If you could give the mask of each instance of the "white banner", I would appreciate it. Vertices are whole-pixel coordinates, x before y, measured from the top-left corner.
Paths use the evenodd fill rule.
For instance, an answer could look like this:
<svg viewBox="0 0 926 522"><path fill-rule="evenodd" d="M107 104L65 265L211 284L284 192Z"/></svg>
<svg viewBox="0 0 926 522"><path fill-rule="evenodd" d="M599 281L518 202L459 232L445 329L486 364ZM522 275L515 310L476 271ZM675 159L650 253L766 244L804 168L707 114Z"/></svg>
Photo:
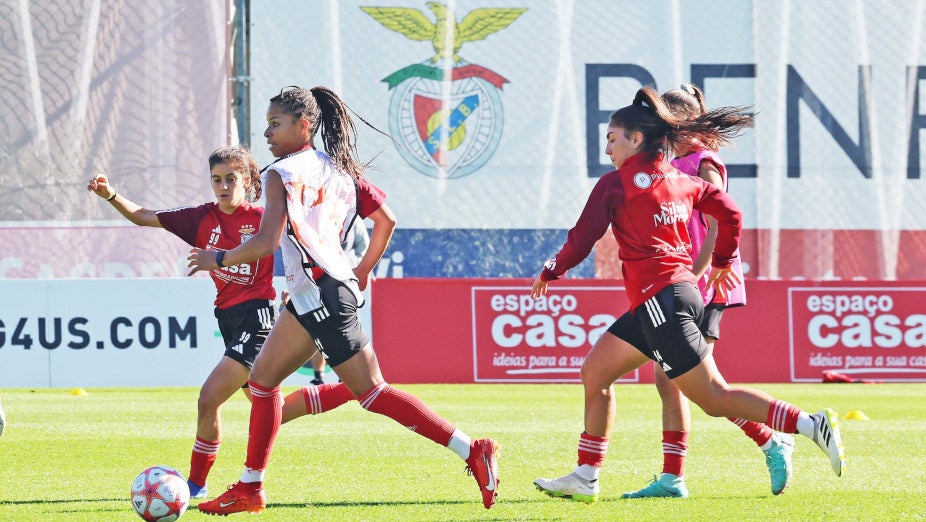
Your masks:
<svg viewBox="0 0 926 522"><path fill-rule="evenodd" d="M439 3L409 0L281 1L252 4L252 142L264 164L272 160L261 137L268 100L285 85L330 86L364 117L392 135L403 147L364 129L360 140L365 159L376 157L372 178L387 191L403 227L429 229L454 228L569 228L576 218L598 174L607 170L601 133L610 112L630 102L637 88L652 81L661 92L691 80L704 88L709 106L755 104L757 126L721 154L737 170L730 189L745 211L746 228L878 230L926 230L922 201L926 201L920 130L926 126L926 103L918 93L926 84L925 3L883 0L794 2L727 1L499 0ZM439 41L437 28L451 17L457 22L447 41Z"/></svg>
<svg viewBox="0 0 926 522"><path fill-rule="evenodd" d="M19 387L194 386L200 386L224 354L224 344L213 312L214 286L209 278L167 279L0 280L0 388ZM306 385L311 377L294 374L284 383ZM282 277L274 282L280 288Z"/></svg>

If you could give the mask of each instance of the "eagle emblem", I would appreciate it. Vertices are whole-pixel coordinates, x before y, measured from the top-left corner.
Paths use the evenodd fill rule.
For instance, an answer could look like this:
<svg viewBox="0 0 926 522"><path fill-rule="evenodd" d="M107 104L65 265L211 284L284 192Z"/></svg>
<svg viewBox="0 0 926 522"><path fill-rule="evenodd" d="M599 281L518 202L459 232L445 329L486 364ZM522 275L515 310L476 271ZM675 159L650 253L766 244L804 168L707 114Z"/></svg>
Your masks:
<svg viewBox="0 0 926 522"><path fill-rule="evenodd" d="M362 10L387 29L401 34L410 40L431 42L434 54L422 62L407 66L382 79L393 92L390 104L390 131L397 140L397 150L404 160L421 173L431 177L446 178L462 177L479 169L494 153L500 140L503 122L500 92L508 80L487 68L468 62L461 57L460 51L465 43L482 40L508 27L528 9L524 8L480 8L469 12L458 22L453 9L439 2L429 1L425 3L434 16L433 22L423 11L411 8L362 6Z"/></svg>

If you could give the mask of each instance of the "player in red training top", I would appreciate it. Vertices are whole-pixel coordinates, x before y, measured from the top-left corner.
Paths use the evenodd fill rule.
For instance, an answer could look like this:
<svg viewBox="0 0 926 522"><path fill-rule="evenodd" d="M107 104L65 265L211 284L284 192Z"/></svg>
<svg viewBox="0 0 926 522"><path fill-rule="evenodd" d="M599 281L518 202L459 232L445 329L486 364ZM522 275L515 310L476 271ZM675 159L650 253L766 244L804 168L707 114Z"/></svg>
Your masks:
<svg viewBox="0 0 926 522"><path fill-rule="evenodd" d="M688 491L684 479L684 467L691 425L689 402L661 369L655 365L654 370L655 384L662 402L662 440L663 462L662 474L640 490L623 494L624 498L670 497L688 497ZM711 257L717 233L716 221L694 209L687 225L692 249L693 271L698 280L698 288L704 300L704 312L699 326L711 354L716 341L720 338L720 325L725 309L746 305L745 281L722 298L707 286ZM743 419L729 418L763 450L770 475L772 492L776 495L782 493L789 484L792 476L792 454L795 440L788 434L775 432L764 424ZM683 141L675 145L672 165L685 174L698 177L726 191L727 187L727 174L725 165L717 153L718 145L697 141ZM662 94L662 98L674 115L688 119L707 112L703 94L699 88L690 84L684 84ZM731 266L741 279L743 272L737 256Z"/></svg>
<svg viewBox="0 0 926 522"><path fill-rule="evenodd" d="M690 237L685 227L695 209L717 218L718 232L713 252L709 285L723 298L742 281L731 268L741 231L741 212L730 196L702 179L682 173L668 163L663 148L694 139L707 143L726 142L752 120L735 108L721 108L691 119L675 117L652 87L639 89L632 104L611 114L605 151L617 169L604 175L595 186L579 218L556 257L546 263L530 294L536 298L545 295L549 282L558 279L589 255L594 244L611 228L617 240L630 307L597 341L585 360L580 373L585 392L584 428L578 442L578 464L572 473L556 479L537 478L533 484L549 495L587 502L597 501L601 489L598 481L616 411L613 382L652 359L690 400L699 405L708 415L740 418L768 424L772 429L811 437L828 456L835 474L842 475L845 458L835 413L827 409L812 415L755 389L729 386L716 367L699 328L704 308L692 269Z"/></svg>
<svg viewBox="0 0 926 522"><path fill-rule="evenodd" d="M198 401L197 433L192 452L188 482L192 498L203 498L207 495L206 479L218 453L222 431L220 407L241 387L250 400L247 384L248 374L276 318L275 291L272 285L273 256L269 255L253 261L220 267L209 272L216 286L215 313L225 346L224 355L202 385ZM244 243L258 231L264 208L251 204L261 196L261 182L258 167L247 149L235 146L217 149L209 158L211 184L217 201L198 206L155 211L140 206L116 191L104 174L90 180L87 188L107 201L128 220L137 225L164 228L194 247L207 248L220 254ZM319 413L338 406L354 398L346 387L339 383L297 390L286 398L284 422L308 413Z"/></svg>

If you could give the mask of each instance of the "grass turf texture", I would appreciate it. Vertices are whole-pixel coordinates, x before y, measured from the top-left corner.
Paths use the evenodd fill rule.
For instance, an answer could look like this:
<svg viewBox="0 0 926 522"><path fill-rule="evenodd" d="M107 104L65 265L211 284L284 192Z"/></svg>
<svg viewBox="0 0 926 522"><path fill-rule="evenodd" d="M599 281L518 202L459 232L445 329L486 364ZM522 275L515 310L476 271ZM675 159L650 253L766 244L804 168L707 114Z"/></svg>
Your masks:
<svg viewBox="0 0 926 522"><path fill-rule="evenodd" d="M709 418L693 406L693 425L686 470L691 499L620 499L620 493L639 489L661 470L661 434L658 397L652 385L618 385L618 418L602 477L602 501L591 505L550 498L533 488L533 478L561 476L574 469L577 441L582 425L582 388L578 385L402 385L473 437L493 437L501 443L499 500L492 510L483 509L475 481L463 472L464 463L449 450L413 434L387 418L363 411L355 401L321 416L301 418L283 427L275 443L266 484L269 505L259 520L545 520L923 520L926 515L926 455L923 444L926 427L926 384L789 384L758 387L813 412L829 405L839 411L862 410L871 421L840 420L849 461L845 477L836 478L825 455L808 439L797 436L793 483L783 495L771 496L763 454L739 429L724 419ZM139 472L150 465L167 464L187 474L195 427L197 388L155 389L88 389L88 396L73 396L66 389L4 389L1 396L9 425L0 440L0 521L139 520L128 501L131 482ZM239 393L223 409L224 441L209 480L211 499L238 479L245 455L249 402ZM217 520L195 510L196 499L181 520ZM241 513L232 518L259 519Z"/></svg>

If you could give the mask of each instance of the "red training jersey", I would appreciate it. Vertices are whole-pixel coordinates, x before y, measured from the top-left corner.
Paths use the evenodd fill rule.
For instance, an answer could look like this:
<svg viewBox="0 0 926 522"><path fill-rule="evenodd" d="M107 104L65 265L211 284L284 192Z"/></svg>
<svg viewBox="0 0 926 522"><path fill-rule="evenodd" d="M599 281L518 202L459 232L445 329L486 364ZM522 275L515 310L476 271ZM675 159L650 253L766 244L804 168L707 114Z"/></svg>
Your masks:
<svg viewBox="0 0 926 522"><path fill-rule="evenodd" d="M212 202L195 207L183 207L155 212L163 227L193 247L218 251L231 250L248 240L258 231L264 208L244 202L230 215L221 211L216 203ZM224 309L252 299L276 300L276 293L272 284L273 274L273 254L252 262L209 271L217 290L215 306Z"/></svg>
<svg viewBox="0 0 926 522"><path fill-rule="evenodd" d="M731 265L739 243L742 215L734 200L726 193L702 179L684 174L670 165L662 154L649 158L641 153L627 159L620 169L605 174L596 184L575 226L569 231L566 242L555 258L547 262L540 278L545 281L557 279L588 256L597 240L601 238L610 226L617 240L626 290L632 311L670 284L686 281L697 284L692 272L691 243L686 226L694 208L715 217L720 224L712 261L713 266L724 268Z"/></svg>

